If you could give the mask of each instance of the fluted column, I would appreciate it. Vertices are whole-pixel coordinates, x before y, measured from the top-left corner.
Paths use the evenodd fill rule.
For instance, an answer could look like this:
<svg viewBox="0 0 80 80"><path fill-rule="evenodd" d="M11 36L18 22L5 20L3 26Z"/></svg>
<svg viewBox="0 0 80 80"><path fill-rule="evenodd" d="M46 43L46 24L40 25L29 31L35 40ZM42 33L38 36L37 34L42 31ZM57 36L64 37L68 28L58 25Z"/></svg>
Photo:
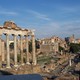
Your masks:
<svg viewBox="0 0 80 80"><path fill-rule="evenodd" d="M16 43L17 38L16 40L17 36L15 34L14 37L14 65L15 67L18 66L17 63L17 41Z"/></svg>
<svg viewBox="0 0 80 80"><path fill-rule="evenodd" d="M32 51L33 57L32 55L33 59L33 65L36 65L36 58L35 47L35 37L32 33L31 38L32 36Z"/></svg>
<svg viewBox="0 0 80 80"><path fill-rule="evenodd" d="M26 64L30 64L29 61L29 48L28 39L28 35L25 36L26 44Z"/></svg>
<svg viewBox="0 0 80 80"><path fill-rule="evenodd" d="M6 50L7 54L6 52L7 58L7 68L10 68L10 58L9 47L9 36L10 35L6 34L6 44L7 52Z"/></svg>
<svg viewBox="0 0 80 80"><path fill-rule="evenodd" d="M21 56L21 64L23 65L24 64L23 61L23 46L22 35L20 35L20 44Z"/></svg>

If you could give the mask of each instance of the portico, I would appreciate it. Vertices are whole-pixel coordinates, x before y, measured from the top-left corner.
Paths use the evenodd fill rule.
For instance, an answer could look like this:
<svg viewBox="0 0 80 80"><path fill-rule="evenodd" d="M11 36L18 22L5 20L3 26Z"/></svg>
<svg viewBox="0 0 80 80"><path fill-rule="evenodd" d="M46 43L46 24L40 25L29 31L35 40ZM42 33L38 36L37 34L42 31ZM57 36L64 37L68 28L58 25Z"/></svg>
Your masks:
<svg viewBox="0 0 80 80"><path fill-rule="evenodd" d="M31 36L32 42L32 61L33 65L36 65L36 61L35 46L35 38L34 31L33 30L23 29L22 29L18 27L17 26L14 22L8 21L4 23L3 27L0 27L0 55L4 61L4 49L3 51L4 47L1 51L2 40L1 42L2 38L3 37L1 37L4 33L6 37L6 42L5 40L6 46L6 53L5 51L6 57L6 64L7 66L5 67L10 68L10 54L9 45L10 35L14 36L13 37L14 45L14 54L13 52L14 56L14 65L15 67L18 66L17 55L18 53L17 40L18 35L20 38L20 47L21 61L21 65L25 64L24 63L23 58L23 41L22 40L24 36L25 38L26 43L25 41L26 47L26 64L30 64L29 57L29 47L28 40L28 36Z"/></svg>

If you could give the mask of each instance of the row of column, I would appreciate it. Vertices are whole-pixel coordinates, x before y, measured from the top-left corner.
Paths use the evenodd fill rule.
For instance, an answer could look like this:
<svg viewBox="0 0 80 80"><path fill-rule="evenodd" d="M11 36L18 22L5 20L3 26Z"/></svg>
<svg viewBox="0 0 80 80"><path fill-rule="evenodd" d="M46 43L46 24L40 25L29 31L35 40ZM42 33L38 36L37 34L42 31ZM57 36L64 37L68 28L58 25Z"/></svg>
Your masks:
<svg viewBox="0 0 80 80"><path fill-rule="evenodd" d="M10 52L9 47L9 34L6 34L6 51L7 55L6 53L7 59L6 57L7 61L7 68L10 68L10 54L9 50ZM14 34L13 37L14 35L14 65L15 67L18 66L17 61L17 35ZM36 60L35 47L35 39L34 35L31 35L32 41L32 58L33 62L32 60L33 65L36 65ZM26 64L30 64L29 59L29 48L28 39L28 35L25 36L26 46ZM21 56L21 64L23 65L24 64L23 61L23 46L22 35L20 35L20 42ZM0 45L1 43L1 35L0 37ZM1 50L0 51L0 56L1 54ZM1 49L1 46L0 48Z"/></svg>

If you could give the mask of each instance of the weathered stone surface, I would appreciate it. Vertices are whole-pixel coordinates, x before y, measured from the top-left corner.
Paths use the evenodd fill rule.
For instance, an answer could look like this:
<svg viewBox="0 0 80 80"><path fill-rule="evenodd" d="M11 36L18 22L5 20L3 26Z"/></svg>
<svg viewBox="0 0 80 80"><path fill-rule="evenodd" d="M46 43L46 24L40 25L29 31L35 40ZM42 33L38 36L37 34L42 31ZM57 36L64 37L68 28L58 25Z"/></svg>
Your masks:
<svg viewBox="0 0 80 80"><path fill-rule="evenodd" d="M55 79L56 80L77 80L77 77L74 76L69 74L64 74L66 75L63 75Z"/></svg>
<svg viewBox="0 0 80 80"><path fill-rule="evenodd" d="M38 65L33 66L31 65L21 65L17 67L15 67L8 69L5 68L5 71L12 72L10 73L17 74L27 74L36 73L40 73L41 71L40 66Z"/></svg>
<svg viewBox="0 0 80 80"><path fill-rule="evenodd" d="M4 21L4 26L2 27L6 28L10 28L14 29L18 27L17 26L13 21L6 21L5 23Z"/></svg>

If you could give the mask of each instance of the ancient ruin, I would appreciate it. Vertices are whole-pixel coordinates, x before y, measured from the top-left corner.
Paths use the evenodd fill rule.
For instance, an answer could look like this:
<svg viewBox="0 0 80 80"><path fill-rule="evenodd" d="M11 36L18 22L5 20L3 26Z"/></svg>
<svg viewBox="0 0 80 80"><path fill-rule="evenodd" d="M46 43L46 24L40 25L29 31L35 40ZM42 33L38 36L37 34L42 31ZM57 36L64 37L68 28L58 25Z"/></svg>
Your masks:
<svg viewBox="0 0 80 80"><path fill-rule="evenodd" d="M12 21L8 21L4 22L4 25L2 26L0 26L0 58L1 60L0 61L1 65L3 61L6 61L6 68L10 68L10 53L9 44L10 36L14 37L13 38L14 46L14 53L13 51L14 57L14 65L15 67L18 66L18 60L17 57L18 51L17 47L18 49L17 45L18 41L17 43L17 37L19 37L20 41L20 49L21 59L21 63L19 64L23 65L24 64L23 59L23 45L22 47L23 43L22 40L24 36L26 43L25 41L26 47L26 64L30 64L29 58L28 54L29 56L29 50L28 37L31 36L32 44L32 64L35 65L36 65L36 61L35 46L35 38L34 31L33 30L23 29L19 27ZM3 35L7 36L6 37L6 41L3 41L2 36Z"/></svg>

